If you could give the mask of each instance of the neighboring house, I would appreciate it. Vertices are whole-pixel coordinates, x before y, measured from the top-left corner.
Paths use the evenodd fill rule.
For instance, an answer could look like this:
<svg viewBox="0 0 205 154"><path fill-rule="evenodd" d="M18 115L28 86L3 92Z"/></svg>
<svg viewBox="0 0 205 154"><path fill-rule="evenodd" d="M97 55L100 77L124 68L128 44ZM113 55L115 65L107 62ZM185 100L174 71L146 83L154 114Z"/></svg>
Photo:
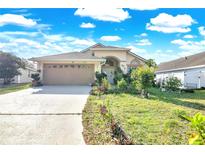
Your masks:
<svg viewBox="0 0 205 154"><path fill-rule="evenodd" d="M120 67L124 73L128 72L130 68L139 66L144 65L145 59L133 53L127 48L108 46L98 43L80 52L72 52L55 55L39 57L35 58L31 58L32 61L38 62L38 70L40 73L41 81L45 84L72 84L87 85L92 84L95 80L95 72L104 72L108 75L108 79L112 84L114 76L114 72L117 67Z"/></svg>
<svg viewBox="0 0 205 154"><path fill-rule="evenodd" d="M19 83L17 84L22 83L28 83L32 81L31 74L37 73L37 68L36 64L30 61L24 59L25 65L25 69L20 68L19 70L21 73L20 75L16 75L13 79L12 83ZM0 79L0 83L3 83L3 79Z"/></svg>
<svg viewBox="0 0 205 154"><path fill-rule="evenodd" d="M172 61L166 62L159 64L158 69L156 72L156 80L157 82L162 84L162 82L169 78L169 77L174 76L181 80L183 87L188 88L198 88L205 87L205 52L203 52L197 54L181 58L177 59Z"/></svg>

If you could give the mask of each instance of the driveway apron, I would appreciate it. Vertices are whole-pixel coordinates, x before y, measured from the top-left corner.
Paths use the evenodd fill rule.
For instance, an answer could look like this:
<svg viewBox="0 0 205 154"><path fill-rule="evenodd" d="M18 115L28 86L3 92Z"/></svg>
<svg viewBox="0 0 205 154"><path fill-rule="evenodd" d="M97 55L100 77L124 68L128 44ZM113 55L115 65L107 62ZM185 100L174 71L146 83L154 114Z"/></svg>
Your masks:
<svg viewBox="0 0 205 154"><path fill-rule="evenodd" d="M42 86L44 87L32 88L7 94L0 95L0 144L84 144L82 133L83 129L82 124L82 111L89 95L90 90L91 90L90 86Z"/></svg>

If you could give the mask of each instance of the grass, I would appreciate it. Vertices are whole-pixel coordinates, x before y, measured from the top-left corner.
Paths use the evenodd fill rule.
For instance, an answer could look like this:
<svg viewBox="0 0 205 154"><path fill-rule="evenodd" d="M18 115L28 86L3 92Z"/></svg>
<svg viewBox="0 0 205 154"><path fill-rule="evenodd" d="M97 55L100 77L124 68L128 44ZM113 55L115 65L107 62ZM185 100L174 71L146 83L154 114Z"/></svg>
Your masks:
<svg viewBox="0 0 205 154"><path fill-rule="evenodd" d="M4 87L1 87L0 90L0 95L3 94L14 92L21 90L26 89L30 87L31 87L31 83L26 83L24 84L17 84Z"/></svg>
<svg viewBox="0 0 205 154"><path fill-rule="evenodd" d="M102 102L100 101L102 100L95 96L93 96L91 95L88 99L84 109L83 112L83 124L84 128L83 133L84 139L87 144L99 145L100 144L114 144L111 137L111 132L108 123L109 123L108 120L103 118L100 112L100 110L99 106L100 106Z"/></svg>
<svg viewBox="0 0 205 154"><path fill-rule="evenodd" d="M99 113L99 105L105 102L109 102L111 111L117 121L119 121L121 125L125 131L131 138L135 144L188 144L188 137L192 130L188 125L187 122L177 116L181 113L186 113L192 115L198 112L205 114L205 90L198 90L193 93L181 93L183 94L175 93L161 92L157 89L152 88L154 89L150 89L151 97L150 99L144 99L136 95L126 94L109 94L103 96L105 100L96 96L90 96L90 97L83 113L84 125L84 132L88 132L90 133L85 133L89 139L88 144L113 144L106 141L110 141L109 134L105 133L110 129L106 125L106 121L103 120ZM94 133L95 131L100 132L104 132L97 135Z"/></svg>

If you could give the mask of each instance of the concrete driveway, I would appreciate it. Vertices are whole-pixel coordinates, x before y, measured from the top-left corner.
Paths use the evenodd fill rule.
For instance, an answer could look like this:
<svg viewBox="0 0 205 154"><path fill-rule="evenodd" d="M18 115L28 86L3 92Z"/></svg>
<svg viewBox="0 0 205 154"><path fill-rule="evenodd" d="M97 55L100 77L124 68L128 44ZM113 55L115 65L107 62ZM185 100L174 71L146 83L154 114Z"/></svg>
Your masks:
<svg viewBox="0 0 205 154"><path fill-rule="evenodd" d="M32 88L16 92L3 95L0 95L0 144L85 144L82 136L83 127L82 126L82 119L81 114L85 104L88 96L91 89L89 86L44 86L37 88Z"/></svg>

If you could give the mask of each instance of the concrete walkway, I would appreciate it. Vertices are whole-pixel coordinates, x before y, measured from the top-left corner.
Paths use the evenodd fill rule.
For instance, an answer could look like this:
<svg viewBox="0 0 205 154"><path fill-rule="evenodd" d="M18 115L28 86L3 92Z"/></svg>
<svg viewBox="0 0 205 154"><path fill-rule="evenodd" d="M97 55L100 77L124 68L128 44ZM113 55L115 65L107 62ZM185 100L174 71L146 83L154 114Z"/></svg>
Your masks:
<svg viewBox="0 0 205 154"><path fill-rule="evenodd" d="M45 86L38 88L32 88L16 92L3 95L0 95L0 144L85 144L82 136L83 127L82 126L82 119L81 114L85 104L91 88L88 86Z"/></svg>

